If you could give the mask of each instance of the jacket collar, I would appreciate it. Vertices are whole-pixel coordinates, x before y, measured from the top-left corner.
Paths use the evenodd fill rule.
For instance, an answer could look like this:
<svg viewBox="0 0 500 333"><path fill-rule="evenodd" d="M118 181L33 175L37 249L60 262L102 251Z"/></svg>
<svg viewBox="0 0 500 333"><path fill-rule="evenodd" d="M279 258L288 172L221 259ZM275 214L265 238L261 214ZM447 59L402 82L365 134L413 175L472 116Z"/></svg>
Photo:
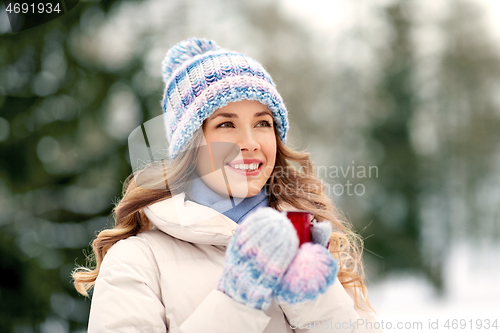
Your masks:
<svg viewBox="0 0 500 333"><path fill-rule="evenodd" d="M145 214L153 225L158 229L171 236L185 241L198 244L221 245L227 245L238 225L237 223L224 215L211 208L189 200L185 200L185 193L181 193L172 197L143 208ZM295 208L286 204L281 204L278 210L298 210Z"/></svg>

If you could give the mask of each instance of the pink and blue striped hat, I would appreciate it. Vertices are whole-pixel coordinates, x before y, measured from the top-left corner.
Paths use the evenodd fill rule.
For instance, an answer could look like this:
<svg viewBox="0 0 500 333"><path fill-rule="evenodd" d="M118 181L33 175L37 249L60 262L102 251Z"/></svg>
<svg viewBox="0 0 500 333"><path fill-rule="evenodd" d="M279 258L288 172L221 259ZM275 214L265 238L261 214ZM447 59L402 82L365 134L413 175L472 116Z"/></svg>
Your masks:
<svg viewBox="0 0 500 333"><path fill-rule="evenodd" d="M192 38L174 45L168 52L162 64L163 70L163 79L166 85L164 96L162 102L167 136L169 143L169 158L174 160L204 122L213 112L229 103L244 100L256 100L267 106L272 113L280 139L285 143L289 125L286 107L271 78L261 64L246 55L221 48L213 41L204 39Z"/></svg>

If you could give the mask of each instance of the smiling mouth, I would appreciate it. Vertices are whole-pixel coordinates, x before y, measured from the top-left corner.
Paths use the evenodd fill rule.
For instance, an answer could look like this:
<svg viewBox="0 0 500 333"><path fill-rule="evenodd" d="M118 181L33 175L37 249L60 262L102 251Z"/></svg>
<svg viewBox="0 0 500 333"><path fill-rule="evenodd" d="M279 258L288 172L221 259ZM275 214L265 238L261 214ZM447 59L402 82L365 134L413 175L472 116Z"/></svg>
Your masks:
<svg viewBox="0 0 500 333"><path fill-rule="evenodd" d="M249 164L228 164L226 165L236 170L238 170L246 172L250 172L258 170L263 164L264 163L253 163Z"/></svg>

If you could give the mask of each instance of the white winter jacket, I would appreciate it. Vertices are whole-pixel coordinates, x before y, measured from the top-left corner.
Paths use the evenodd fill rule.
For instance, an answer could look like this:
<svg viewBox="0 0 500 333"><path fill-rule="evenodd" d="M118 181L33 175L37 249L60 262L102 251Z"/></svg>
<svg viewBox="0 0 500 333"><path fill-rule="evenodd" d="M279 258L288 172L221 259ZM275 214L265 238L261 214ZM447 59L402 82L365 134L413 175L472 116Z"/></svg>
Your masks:
<svg viewBox="0 0 500 333"><path fill-rule="evenodd" d="M154 225L153 229L120 241L113 245L105 256L94 286L88 328L88 333L107 332L223 333L280 333L383 332L369 327L377 323L373 313L364 311L356 307L350 289L344 289L338 279L319 299L298 305L279 305L273 300L267 311L258 310L240 303L215 289L223 270L226 247L237 225L234 221L210 208L185 199L183 193L144 208L144 213ZM183 220L192 218L192 223L179 223L178 214L183 214ZM200 222L200 216L212 216ZM289 210L294 210L290 207L279 207Z"/></svg>

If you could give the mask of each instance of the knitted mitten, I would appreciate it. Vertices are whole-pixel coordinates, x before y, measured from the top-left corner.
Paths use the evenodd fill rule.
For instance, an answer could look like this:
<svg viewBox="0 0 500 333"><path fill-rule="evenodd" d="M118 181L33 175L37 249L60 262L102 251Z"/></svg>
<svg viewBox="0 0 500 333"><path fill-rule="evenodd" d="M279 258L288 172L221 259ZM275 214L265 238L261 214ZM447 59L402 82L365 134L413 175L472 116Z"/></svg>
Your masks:
<svg viewBox="0 0 500 333"><path fill-rule="evenodd" d="M286 270L297 252L298 246L298 238L296 232L285 213L267 207L258 209L254 212L250 213L238 227L230 241L226 251L225 266L217 288L237 301L257 309L267 310L271 302L273 291L281 280Z"/></svg>
<svg viewBox="0 0 500 333"><path fill-rule="evenodd" d="M337 261L333 259L327 248L331 232L331 224L327 220L326 222L314 223L312 229L312 239L313 243L305 243L301 246L280 283L274 292L274 297L281 303L296 304L311 300L315 300L319 295L324 293L335 281L338 270Z"/></svg>
<svg viewBox="0 0 500 333"><path fill-rule="evenodd" d="M327 248L328 248L329 243L332 230L331 222L327 221L321 222L317 222L315 220L311 227L311 234L312 242L318 244L319 244Z"/></svg>

